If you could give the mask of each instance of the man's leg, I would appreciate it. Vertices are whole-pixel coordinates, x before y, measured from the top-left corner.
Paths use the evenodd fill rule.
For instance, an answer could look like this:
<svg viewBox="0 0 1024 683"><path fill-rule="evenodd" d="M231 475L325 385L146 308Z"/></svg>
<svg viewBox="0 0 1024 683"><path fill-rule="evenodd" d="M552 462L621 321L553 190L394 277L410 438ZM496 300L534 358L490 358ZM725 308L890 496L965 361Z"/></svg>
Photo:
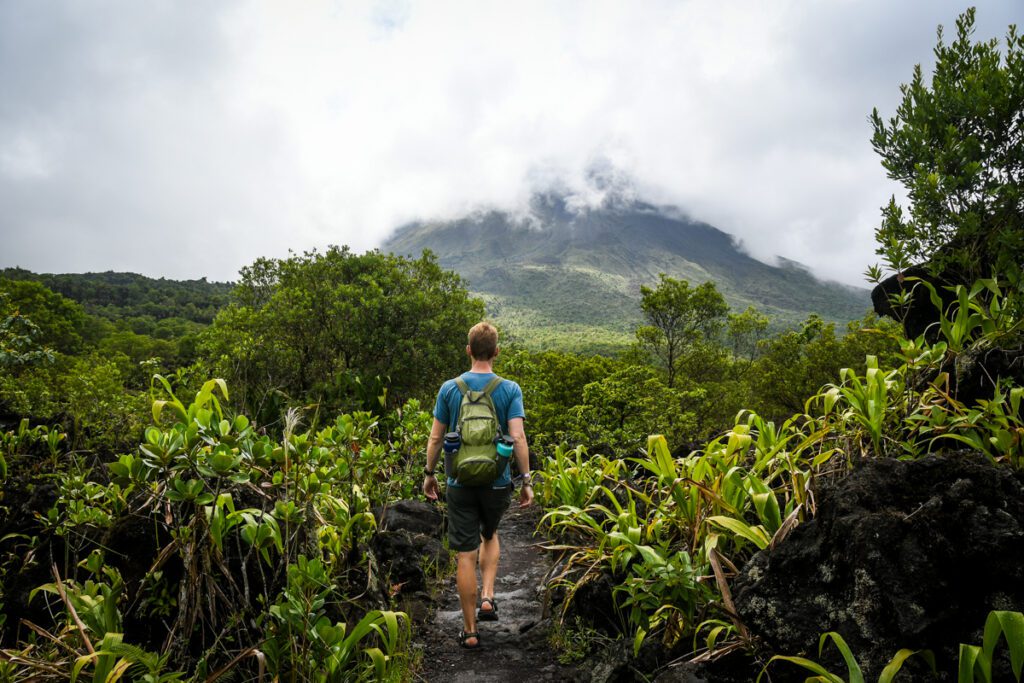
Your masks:
<svg viewBox="0 0 1024 683"><path fill-rule="evenodd" d="M477 585L476 568L478 560L478 550L480 522L479 502L477 493L473 490L449 486L446 494L449 514L448 537L450 547L457 551L457 566L456 583L464 619L464 631L468 633L476 631L476 619ZM473 647L479 644L479 638L466 638L463 644L468 647Z"/></svg>
<svg viewBox="0 0 1024 683"><path fill-rule="evenodd" d="M482 582L481 597L492 598L496 595L494 586L499 564L500 548L498 533L495 531L491 539L481 538L479 563L481 572Z"/></svg>
<svg viewBox="0 0 1024 683"><path fill-rule="evenodd" d="M476 569L478 551L469 551L467 552L458 552L457 563L457 585L464 622L464 631L468 633L476 631L476 620L477 584ZM471 647L477 644L478 638L468 638L465 644Z"/></svg>

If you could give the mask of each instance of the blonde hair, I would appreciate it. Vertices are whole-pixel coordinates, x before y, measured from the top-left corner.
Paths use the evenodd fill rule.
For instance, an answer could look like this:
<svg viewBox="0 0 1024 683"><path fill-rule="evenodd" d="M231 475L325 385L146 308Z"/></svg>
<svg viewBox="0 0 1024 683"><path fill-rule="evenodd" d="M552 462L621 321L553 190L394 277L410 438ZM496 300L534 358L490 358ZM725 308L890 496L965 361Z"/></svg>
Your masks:
<svg viewBox="0 0 1024 683"><path fill-rule="evenodd" d="M475 325L469 330L468 337L468 344L470 348L470 354L474 360L478 360L485 361L493 359L497 353L498 334L496 328L488 322L484 321Z"/></svg>

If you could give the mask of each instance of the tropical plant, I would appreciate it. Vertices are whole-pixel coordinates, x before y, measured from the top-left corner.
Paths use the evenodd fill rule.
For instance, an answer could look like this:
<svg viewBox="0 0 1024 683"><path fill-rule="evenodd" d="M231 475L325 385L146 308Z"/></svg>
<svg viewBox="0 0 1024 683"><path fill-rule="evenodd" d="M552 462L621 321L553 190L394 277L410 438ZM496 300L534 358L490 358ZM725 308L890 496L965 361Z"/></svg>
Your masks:
<svg viewBox="0 0 1024 683"><path fill-rule="evenodd" d="M993 659L1000 640L1005 641L1009 653L1010 669L1016 681L1020 682L1024 665L1024 613L994 610L986 617L982 646L960 644L957 683L993 683ZM772 663L778 661L791 662L817 675L806 680L826 683L864 683L864 677L861 667L843 637L834 631L821 634L819 641L819 658L830 639L840 653L847 667L847 676L845 680L838 675L829 671L819 663L804 657L777 655L772 657L759 674L758 681L763 677ZM928 663L933 673L936 673L936 659L930 650L913 650L905 648L898 651L881 671L877 683L890 683L894 680L906 661L917 655Z"/></svg>
<svg viewBox="0 0 1024 683"><path fill-rule="evenodd" d="M49 643L67 642L62 652L75 652L74 661L62 664L76 679L88 674L95 680L115 680L123 676L155 681L175 680L185 674L167 670L168 662L196 677L251 664L297 680L347 680L351 678L396 678L409 665L403 654L409 637L406 617L360 595L382 596L367 553L376 520L370 509L411 488L420 477L412 468L413 448L424 443L429 422L414 402L386 421L394 425L390 441L377 437L379 420L370 413L344 414L323 429L303 431L299 411L289 410L280 439L259 433L245 415L229 413L227 384L221 379L206 380L190 400L180 399L168 377L153 377L151 421L136 452L118 455L103 471L85 464L85 458L65 458L52 474L56 500L40 522L43 538L59 538L68 564L53 567L55 580L34 593L57 597L66 607L67 623L48 636ZM126 576L104 563L100 550L106 530L122 524L139 525L150 527L158 550L144 576ZM24 425L4 436L5 452L13 457L30 442L52 450L60 447L59 432ZM123 640L124 615L163 623L162 646L153 651ZM36 670L56 654L42 652L25 660ZM242 649L231 651L221 645L229 640Z"/></svg>
<svg viewBox="0 0 1024 683"><path fill-rule="evenodd" d="M269 607L268 635L262 647L272 670L286 678L319 681L362 680L386 681L389 671L395 667L395 658L409 638L409 624L405 613L375 610L367 613L352 629L344 623L333 623L328 616L328 600L334 592L330 573L320 560L299 556L297 562L289 566L287 585L276 603Z"/></svg>

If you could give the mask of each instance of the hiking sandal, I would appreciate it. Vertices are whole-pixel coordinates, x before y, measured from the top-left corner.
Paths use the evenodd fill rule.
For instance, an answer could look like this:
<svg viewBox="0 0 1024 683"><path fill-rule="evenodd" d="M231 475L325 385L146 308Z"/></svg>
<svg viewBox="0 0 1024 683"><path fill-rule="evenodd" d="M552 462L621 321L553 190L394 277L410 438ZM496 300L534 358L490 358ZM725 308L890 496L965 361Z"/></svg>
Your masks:
<svg viewBox="0 0 1024 683"><path fill-rule="evenodd" d="M480 621L497 621L498 619L496 598L491 597L483 597L478 605L477 620ZM490 603L490 610L484 610L482 607L484 602Z"/></svg>
<svg viewBox="0 0 1024 683"><path fill-rule="evenodd" d="M473 650L481 648L481 641L478 632L467 632L463 630L459 634L458 641L459 639L459 646L465 649ZM476 638L476 644L468 644L467 640L471 638Z"/></svg>

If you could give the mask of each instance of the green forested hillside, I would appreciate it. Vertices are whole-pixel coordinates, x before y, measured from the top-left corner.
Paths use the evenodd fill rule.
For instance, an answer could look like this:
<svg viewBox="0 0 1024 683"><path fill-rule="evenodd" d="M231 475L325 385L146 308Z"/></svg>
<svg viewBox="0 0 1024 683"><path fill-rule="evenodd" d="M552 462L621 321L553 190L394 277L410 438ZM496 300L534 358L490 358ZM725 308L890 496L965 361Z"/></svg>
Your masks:
<svg viewBox="0 0 1024 683"><path fill-rule="evenodd" d="M0 271L0 277L12 280L33 280L41 283L49 289L83 305L86 311L113 321L127 319L150 319L154 321L175 318L206 324L211 322L219 309L227 305L233 285L229 283L209 282L204 278L197 280L154 279L139 274L126 272L39 274L20 268L7 268Z"/></svg>
<svg viewBox="0 0 1024 683"><path fill-rule="evenodd" d="M639 287L655 283L660 272L694 283L714 281L733 309L739 312L752 305L769 316L776 327L792 326L814 313L829 321L844 322L862 317L869 304L868 291L817 280L798 264L767 265L743 253L729 235L709 225L674 215L667 210L637 202L609 204L605 208L575 212L568 209L564 198L551 194L534 197L528 222L495 210L454 221L417 223L400 229L383 247L398 254L415 255L427 248L437 255L441 264L462 274L473 291L487 300L489 313L513 333L540 347L557 346L598 349L630 340L632 330L640 320Z"/></svg>

